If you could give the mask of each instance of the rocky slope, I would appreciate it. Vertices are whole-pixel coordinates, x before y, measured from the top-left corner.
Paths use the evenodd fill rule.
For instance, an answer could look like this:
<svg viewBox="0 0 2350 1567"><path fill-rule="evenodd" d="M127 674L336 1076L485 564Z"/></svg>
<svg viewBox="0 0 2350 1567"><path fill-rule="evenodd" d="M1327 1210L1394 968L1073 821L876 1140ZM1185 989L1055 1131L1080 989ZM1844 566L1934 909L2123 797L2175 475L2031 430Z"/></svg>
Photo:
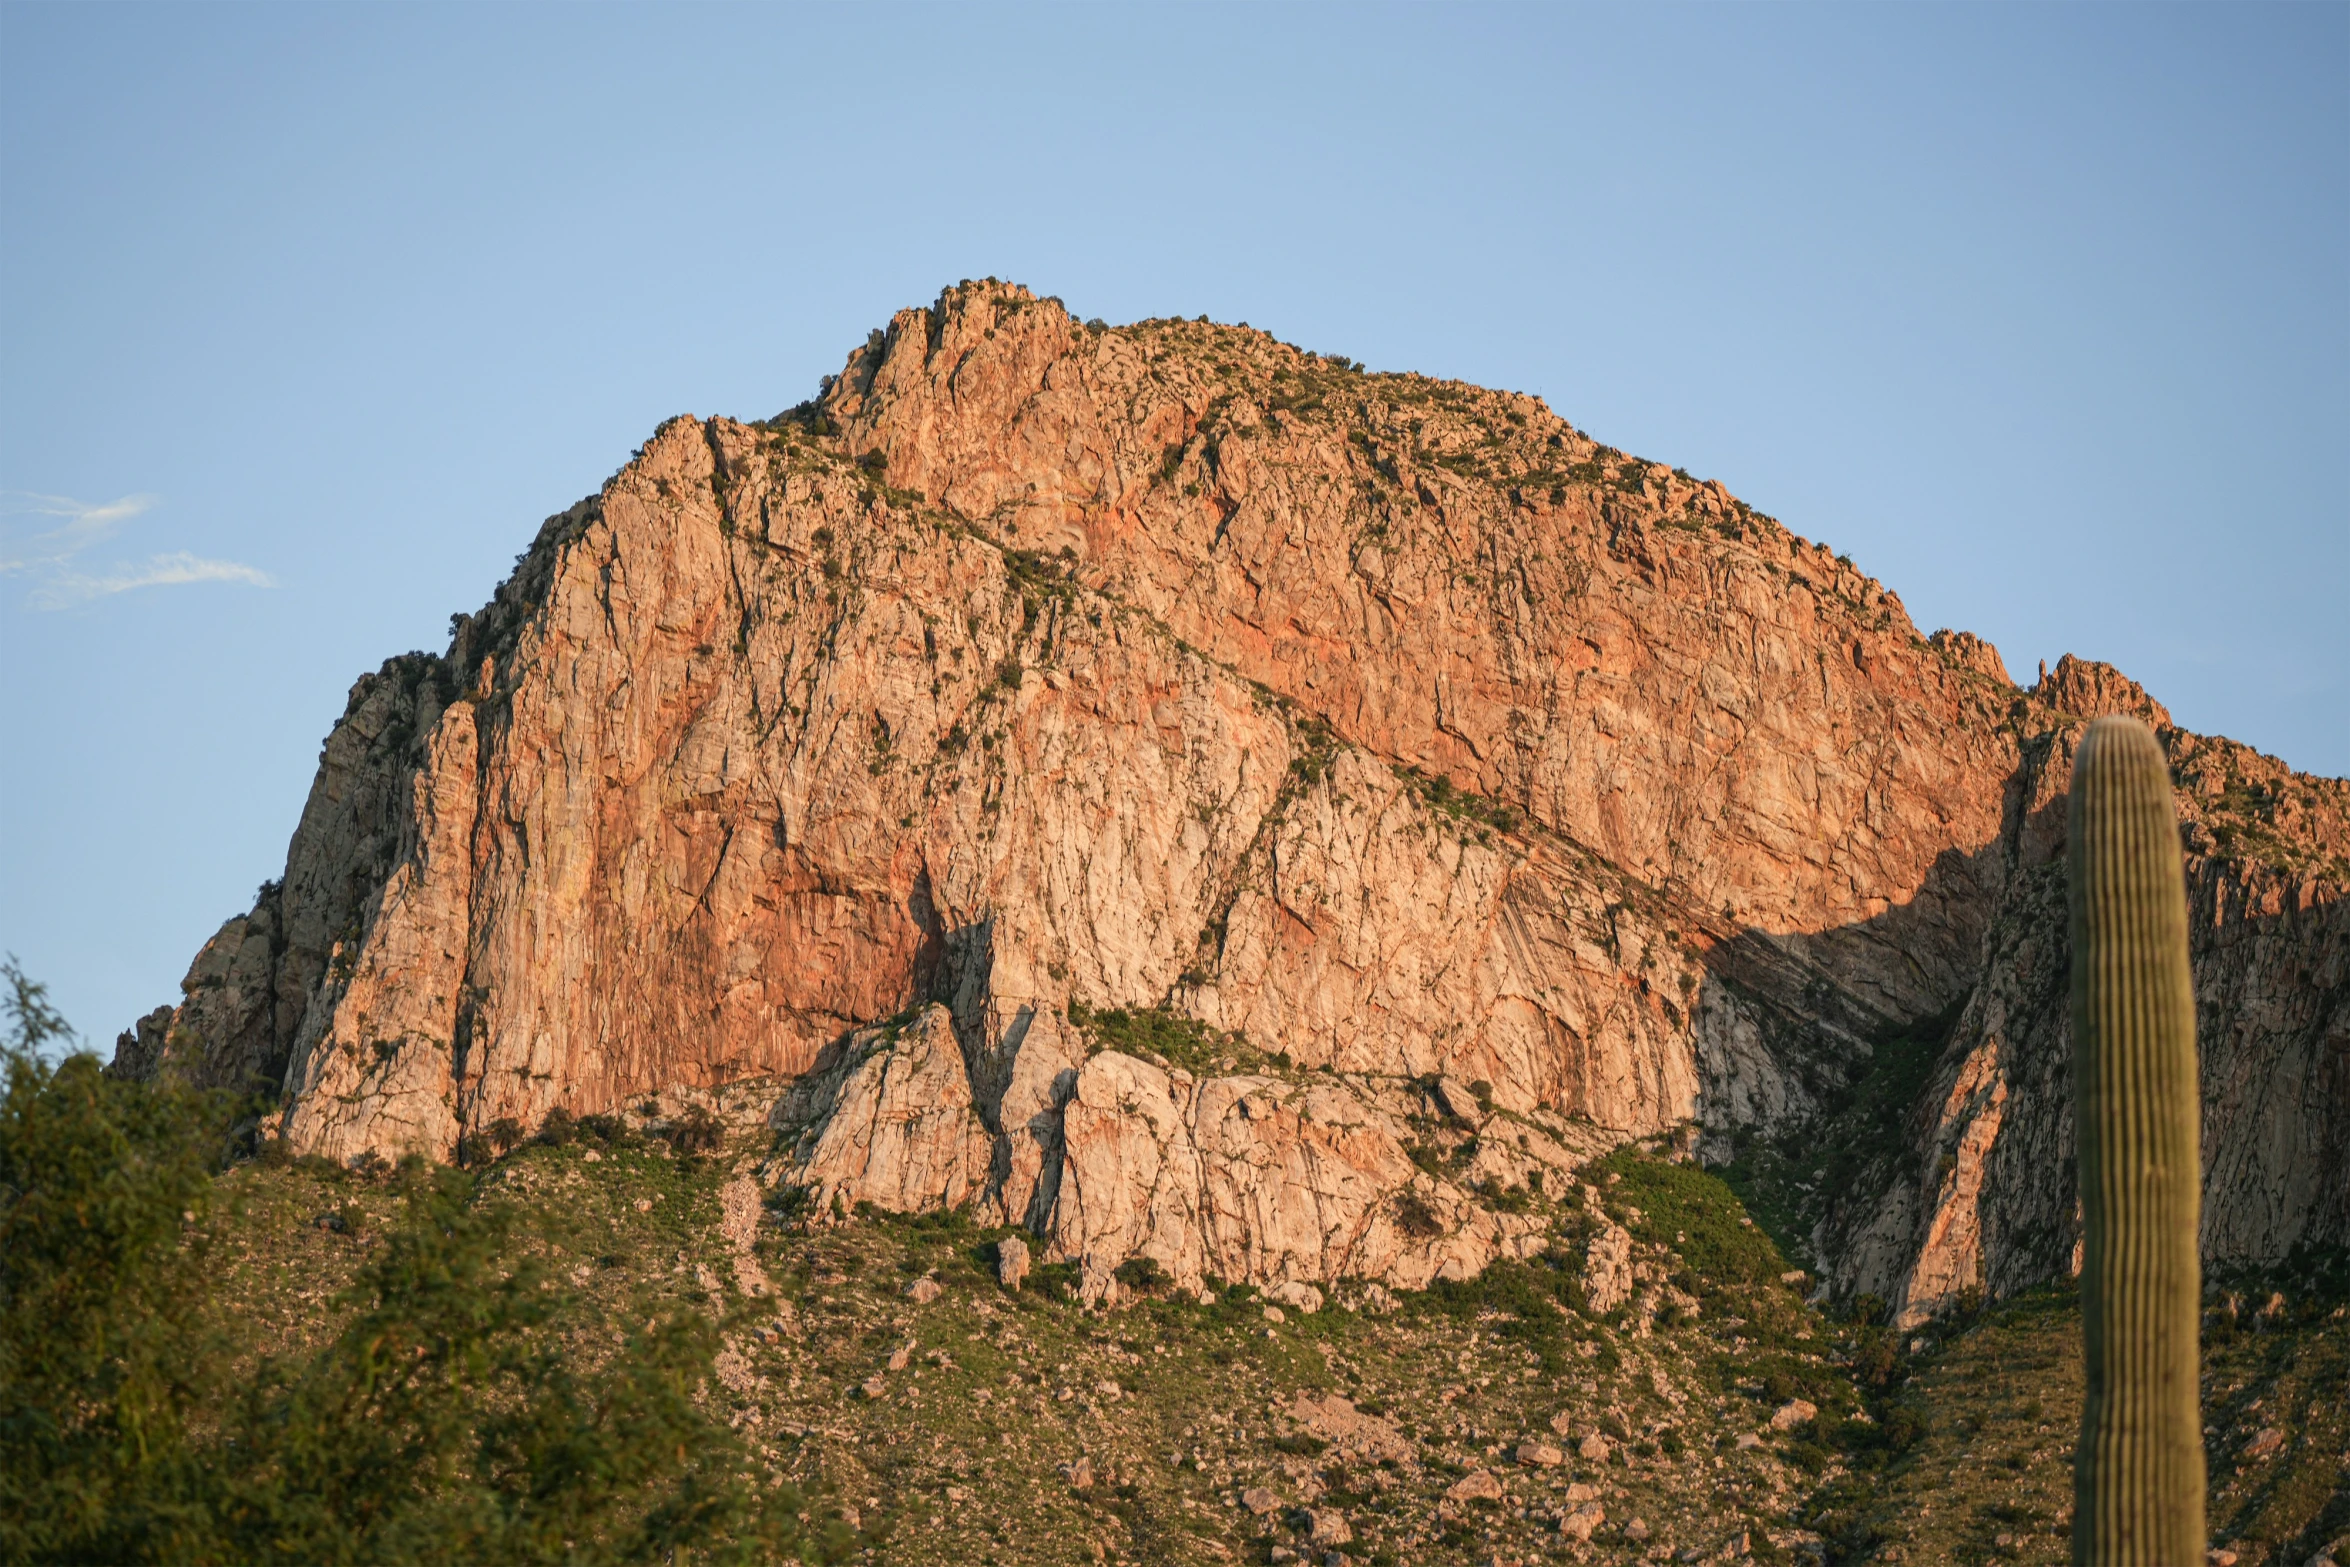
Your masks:
<svg viewBox="0 0 2350 1567"><path fill-rule="evenodd" d="M1006 1266L1033 1245L962 1210L830 1225L761 1222L764 1099L745 1085L718 1098L738 1129L715 1136L678 1109L583 1118L483 1162L470 1197L476 1212L507 1217L505 1267L533 1266L575 1305L560 1320L574 1355L656 1315L700 1313L721 1335L705 1397L817 1521L836 1514L857 1559L904 1567L1331 1562L1377 1567L1553 1562L2068 1562L2071 1450L2081 1392L2079 1320L2070 1290L2051 1289L1916 1333L1807 1308L1803 1278L1711 1175L1625 1147L1588 1166L1577 1188L1529 1204L1554 1236L1544 1254L1416 1293L1344 1285L1331 1300L1234 1286L1198 1294L1144 1278L1115 1312L1083 1309L1069 1265ZM2350 1493L2341 1486L2350 1331L2345 1282L2283 1273L2227 1279L2205 1315L2213 1563L2267 1567L2350 1560ZM320 1160L234 1164L207 1214L216 1285L197 1306L247 1365L341 1331L357 1307L341 1288L404 1233L400 1187Z"/></svg>
<svg viewBox="0 0 2350 1567"><path fill-rule="evenodd" d="M1162 320L1111 330L997 283L965 284L875 333L818 400L764 423L673 419L593 498L548 522L490 606L458 620L445 655L408 654L360 681L328 743L283 876L197 956L181 1003L124 1036L120 1067L277 1086L289 1139L335 1159L461 1153L468 1139L667 1092L771 1080L780 1148L769 1175L828 1213L961 1207L1029 1228L1101 1298L1137 1256L1187 1285L1216 1276L1302 1290L1455 1277L1544 1244L1523 1197L1626 1138L1686 1130L1719 1157L1751 1138L1798 1139L1846 1106L1886 1043L1942 1019L1948 1041L1898 1138L1811 1206L1817 1258L1844 1290L1875 1289L1915 1316L1973 1287L2006 1292L2065 1266L2072 1222L2062 1027L2061 789L2080 720L2148 699L2111 670L2069 659L2027 693L1967 634L1919 635L1893 594L1721 488L1597 444L1534 400L1317 358L1245 328ZM2252 1258L2350 1237L2344 947L2350 789L2169 727L2198 895L2213 1255Z"/></svg>

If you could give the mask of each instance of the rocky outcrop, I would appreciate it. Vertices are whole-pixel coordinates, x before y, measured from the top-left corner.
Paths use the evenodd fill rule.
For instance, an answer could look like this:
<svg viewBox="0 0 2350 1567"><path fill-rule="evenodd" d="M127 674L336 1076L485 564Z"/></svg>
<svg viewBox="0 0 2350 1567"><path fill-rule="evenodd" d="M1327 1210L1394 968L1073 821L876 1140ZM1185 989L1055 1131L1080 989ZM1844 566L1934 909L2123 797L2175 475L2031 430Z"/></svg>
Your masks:
<svg viewBox="0 0 2350 1567"><path fill-rule="evenodd" d="M984 1189L992 1153L992 1142L973 1110L969 1078L947 1009L933 1003L909 1026L857 1032L837 1063L789 1097L804 1101L800 1144L792 1154L802 1188L814 1196L818 1210L841 1216L862 1202L896 1214L962 1206Z"/></svg>
<svg viewBox="0 0 2350 1567"><path fill-rule="evenodd" d="M1919 637L1894 596L1835 556L1752 512L1722 489L1595 444L1536 401L1408 376L1364 376L1252 333L1172 321L1095 334L1016 291L980 287L909 312L853 358L827 400L852 450L880 452L888 480L1049 556L1066 550L1079 579L1155 616L1204 653L1324 719L1342 738L1524 812L1647 884L1679 888L1695 906L1790 940L1856 995L1895 1015L1948 1000L1971 976L1987 908L1965 856L1994 838L2014 743L2000 722L2008 691Z"/></svg>
<svg viewBox="0 0 2350 1567"><path fill-rule="evenodd" d="M1609 1222L1604 1224L1587 1248L1585 1269L1582 1280L1586 1305L1592 1312L1603 1314L1614 1310L1631 1298L1636 1282L1633 1270L1633 1248L1630 1234L1619 1225Z"/></svg>
<svg viewBox="0 0 2350 1567"><path fill-rule="evenodd" d="M2047 924L2067 738L2098 704L2150 702L2116 673L2071 659L2027 694L1979 638L1916 632L1893 593L1723 490L1596 443L1534 400L1324 360L1245 329L1166 321L1099 329L1014 286L966 284L875 334L817 400L767 422L673 419L595 497L548 521L490 605L458 620L444 655L407 654L354 686L277 881L199 954L176 1010L128 1035L120 1066L280 1088L286 1137L335 1158L455 1153L467 1132L671 1092L771 1081L780 1148L768 1174L827 1214L969 1206L1029 1230L1098 1297L1136 1257L1187 1287L1216 1277L1315 1292L1343 1278L1416 1285L1542 1244L1535 1184L1626 1138L1705 1127L1708 1143L1808 1124L1896 1030L1957 1010L1962 1018L1911 1141L1828 1225L1842 1280L1922 1303L2060 1266L2062 1186L2061 922ZM2212 780L2195 820L2215 1098L2213 1244L2255 1252L2326 1232L2350 1176L2308 1094L2340 1093L2341 790L2220 742L2164 731L2184 776ZM1088 1018L1138 1016L1184 1049L1112 1038Z"/></svg>
<svg viewBox="0 0 2350 1567"><path fill-rule="evenodd" d="M1081 1264L1081 1290L1091 1298L1114 1293L1114 1270L1129 1257L1150 1258L1181 1287L1197 1289L1207 1276L1264 1282L1364 1279L1417 1288L1438 1277L1471 1277L1497 1255L1529 1256L1545 1244L1544 1226L1530 1218L1489 1212L1458 1187L1415 1169L1405 1120L1342 1081L1291 1082L1258 1076L1193 1079L1111 1051L1087 1061L1064 1113L1064 1153L1050 1236L1054 1252Z"/></svg>
<svg viewBox="0 0 2350 1567"><path fill-rule="evenodd" d="M2350 790L2339 781L2303 778L2246 748L2167 727L2159 731L2176 777L2189 891L2203 1111L2203 1252L2217 1264L2278 1260L2297 1246L2350 1244L2350 984L2350 904L2342 900L2344 857L2350 850ZM2009 826L2000 843L2008 890L1993 921L1982 974L1918 1108L1903 1159L1832 1216L1818 1244L1845 1290L1881 1294L1905 1326L1927 1318L1974 1290L1996 1298L2078 1268L2080 1232L2073 1177L2064 803L2075 749L2090 719L2117 711L2167 725L2168 714L2112 667L2067 657L2042 681Z"/></svg>

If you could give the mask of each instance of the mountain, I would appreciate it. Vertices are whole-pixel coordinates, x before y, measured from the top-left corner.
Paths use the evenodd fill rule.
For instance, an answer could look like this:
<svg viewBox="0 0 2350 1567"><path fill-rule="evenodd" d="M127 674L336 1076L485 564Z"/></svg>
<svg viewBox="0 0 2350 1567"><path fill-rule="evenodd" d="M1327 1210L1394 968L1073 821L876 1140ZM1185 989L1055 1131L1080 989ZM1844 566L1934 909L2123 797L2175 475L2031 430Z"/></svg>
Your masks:
<svg viewBox="0 0 2350 1567"><path fill-rule="evenodd" d="M2189 870L2204 1074L2207 1256L2250 1264L2350 1237L2350 786L2183 729L2117 670L2069 657L2019 690L1991 646L1961 631L1921 636L1894 593L1724 489L1597 443L1532 398L1362 367L1203 318L1107 327L994 280L960 285L873 335L815 400L768 421L672 419L595 496L548 520L487 607L456 619L447 652L396 657L352 687L277 880L196 956L181 1000L122 1036L115 1069L269 1087L292 1147L344 1162L506 1145L554 1112L763 1095L779 1136L766 1176L811 1216L950 1208L1031 1231L1093 1301L1117 1298L1136 1258L1185 1288L1215 1277L1295 1294L1419 1286L1537 1251L1589 1159L1655 1137L1727 1169L1840 1296L1880 1295L1903 1323L2064 1274L2074 1253L2061 835L2068 763L2087 719L2116 710L2148 716L2173 759Z"/></svg>

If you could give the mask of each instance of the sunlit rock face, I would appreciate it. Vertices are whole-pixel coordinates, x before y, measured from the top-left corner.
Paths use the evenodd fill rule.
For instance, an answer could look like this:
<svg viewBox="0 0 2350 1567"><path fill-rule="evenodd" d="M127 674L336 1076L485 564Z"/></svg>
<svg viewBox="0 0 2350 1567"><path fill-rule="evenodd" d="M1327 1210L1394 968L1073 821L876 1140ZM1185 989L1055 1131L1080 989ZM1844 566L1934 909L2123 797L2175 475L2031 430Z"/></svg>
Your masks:
<svg viewBox="0 0 2350 1567"><path fill-rule="evenodd" d="M1099 1297L1140 1256L1177 1281L1427 1283L1543 1244L1519 1194L1624 1139L1672 1132L1709 1155L1812 1124L1894 1029L1955 1015L1945 1054L1891 1153L1834 1202L1814 1241L1830 1279L1920 1314L1971 1288L2007 1291L2064 1269L2072 1247L2061 794L2080 722L2108 710L2168 716L2115 670L2069 659L2026 692L1976 637L1917 633L1895 595L1721 488L1597 444L1534 399L1322 360L1247 329L1174 321L1091 327L1018 287L984 282L896 316L812 402L766 423L673 419L593 498L548 521L507 582L440 655L407 654L360 681L328 742L283 875L196 957L180 1007L125 1036L119 1068L276 1087L292 1143L339 1159L455 1154L466 1135L751 1080L774 1083L777 1179L829 1213L967 1206L1029 1229ZM2346 1233L2345 786L2167 726L2198 906L2213 1254L2254 1257ZM1119 1044L1084 1019L1122 1009L1174 1028L1197 1060Z"/></svg>

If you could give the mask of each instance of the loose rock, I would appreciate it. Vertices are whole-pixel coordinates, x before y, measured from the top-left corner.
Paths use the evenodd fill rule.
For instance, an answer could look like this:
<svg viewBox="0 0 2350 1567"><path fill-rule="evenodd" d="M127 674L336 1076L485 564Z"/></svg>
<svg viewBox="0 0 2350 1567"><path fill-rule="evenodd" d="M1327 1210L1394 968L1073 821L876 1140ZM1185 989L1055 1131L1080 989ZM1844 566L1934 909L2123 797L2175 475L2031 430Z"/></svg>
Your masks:
<svg viewBox="0 0 2350 1567"><path fill-rule="evenodd" d="M1589 1242L1583 1280L1586 1303L1593 1312L1603 1314L1617 1308L1632 1296L1636 1283L1632 1263L1632 1237L1623 1227L1610 1222Z"/></svg>
<svg viewBox="0 0 2350 1567"><path fill-rule="evenodd" d="M1324 1299L1321 1291L1312 1285L1293 1280L1282 1280L1271 1286L1265 1293L1272 1299L1293 1308L1302 1314L1310 1315L1320 1310Z"/></svg>
<svg viewBox="0 0 2350 1567"><path fill-rule="evenodd" d="M1030 1248L1024 1240L1016 1237L1008 1237L998 1241L996 1247L997 1275L1002 1288L1017 1291L1030 1271Z"/></svg>
<svg viewBox="0 0 2350 1567"><path fill-rule="evenodd" d="M1316 1547L1336 1547L1351 1543L1354 1537L1352 1529L1342 1515L1333 1509L1308 1510L1309 1542Z"/></svg>

